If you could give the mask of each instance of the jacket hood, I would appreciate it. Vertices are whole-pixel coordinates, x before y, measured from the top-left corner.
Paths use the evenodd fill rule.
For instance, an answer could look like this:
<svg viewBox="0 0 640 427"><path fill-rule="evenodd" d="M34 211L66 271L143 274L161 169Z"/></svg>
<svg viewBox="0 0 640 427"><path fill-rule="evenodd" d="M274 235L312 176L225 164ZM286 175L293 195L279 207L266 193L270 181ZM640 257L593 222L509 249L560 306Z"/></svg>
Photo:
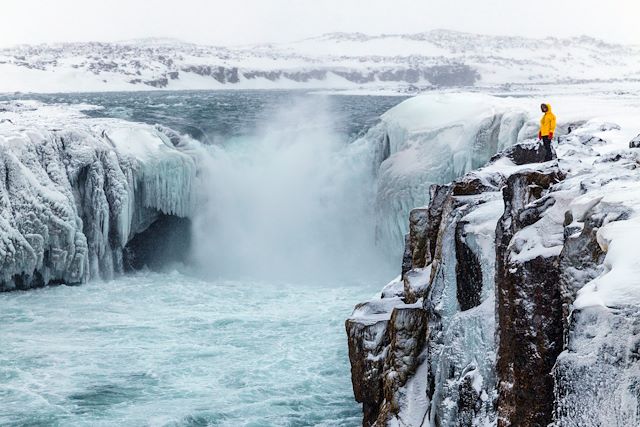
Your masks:
<svg viewBox="0 0 640 427"><path fill-rule="evenodd" d="M547 106L547 110L549 111L546 111L550 113L552 112L552 108L550 104L549 103L545 103L543 104Z"/></svg>

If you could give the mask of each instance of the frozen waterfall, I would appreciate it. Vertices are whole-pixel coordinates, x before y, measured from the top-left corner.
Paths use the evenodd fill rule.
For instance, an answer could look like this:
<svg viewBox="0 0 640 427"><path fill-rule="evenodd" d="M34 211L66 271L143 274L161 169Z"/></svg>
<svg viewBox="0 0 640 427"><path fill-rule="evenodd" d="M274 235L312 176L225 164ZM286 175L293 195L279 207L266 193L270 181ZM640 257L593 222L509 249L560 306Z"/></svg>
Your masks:
<svg viewBox="0 0 640 427"><path fill-rule="evenodd" d="M54 282L77 283L93 278L109 278L125 269L130 251L127 244L155 222L168 216L192 219L194 229L190 259L207 276L314 281L359 275L366 270L374 279L392 273L394 262L400 257L408 210L427 203L430 184L447 182L487 162L492 155L532 131L525 125L528 115L512 100L473 94L436 94L411 98L388 111L364 136L351 142L335 125L340 120L325 97L301 97L270 116L252 133L227 139L220 145L206 146L164 127L107 119L88 118L80 111L90 106L59 106L15 101L3 104L0 143L3 151L2 222L3 288L26 288ZM138 238L134 248L154 246Z"/></svg>
<svg viewBox="0 0 640 427"><path fill-rule="evenodd" d="M178 137L163 128L111 119L90 119L79 111L89 106L65 106L13 101L1 105L2 118L0 125L0 249L0 290L41 286L51 283L80 283L92 278L109 278L124 270L125 246L134 235L145 230L161 214L190 217L195 205L195 185L199 144L195 141Z"/></svg>

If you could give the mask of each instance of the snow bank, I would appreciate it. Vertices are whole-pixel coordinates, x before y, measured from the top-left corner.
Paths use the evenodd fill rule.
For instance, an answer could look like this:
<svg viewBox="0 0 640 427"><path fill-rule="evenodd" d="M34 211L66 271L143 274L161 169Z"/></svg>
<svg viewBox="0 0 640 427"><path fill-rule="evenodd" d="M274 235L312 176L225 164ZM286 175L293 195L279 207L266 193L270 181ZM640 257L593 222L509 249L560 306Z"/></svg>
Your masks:
<svg viewBox="0 0 640 427"><path fill-rule="evenodd" d="M128 241L136 234L146 229L160 213L189 217L195 204L194 182L196 177L198 144L193 141L175 136L163 128L111 119L90 119L81 112L91 106L46 105L33 101L12 101L0 104L0 266L0 289L26 288L55 282L78 283L93 278L107 278L123 270L123 251Z"/></svg>

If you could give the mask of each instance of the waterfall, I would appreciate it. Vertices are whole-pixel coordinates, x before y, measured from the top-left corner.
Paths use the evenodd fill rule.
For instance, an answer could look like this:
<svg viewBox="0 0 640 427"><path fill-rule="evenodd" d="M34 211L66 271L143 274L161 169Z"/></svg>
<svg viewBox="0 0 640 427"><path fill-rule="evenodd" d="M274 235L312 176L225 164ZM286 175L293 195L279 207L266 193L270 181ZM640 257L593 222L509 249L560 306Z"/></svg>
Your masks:
<svg viewBox="0 0 640 427"><path fill-rule="evenodd" d="M208 154L202 163L201 204L194 217L194 260L201 270L210 275L231 278L247 277L272 280L318 281L356 276L378 277L391 271L392 261L385 258L381 242L375 243L375 178L371 168L373 154L367 145L350 143L348 137L335 130L338 119L324 97L298 98L275 113L248 136L230 138L221 145L209 147Z"/></svg>

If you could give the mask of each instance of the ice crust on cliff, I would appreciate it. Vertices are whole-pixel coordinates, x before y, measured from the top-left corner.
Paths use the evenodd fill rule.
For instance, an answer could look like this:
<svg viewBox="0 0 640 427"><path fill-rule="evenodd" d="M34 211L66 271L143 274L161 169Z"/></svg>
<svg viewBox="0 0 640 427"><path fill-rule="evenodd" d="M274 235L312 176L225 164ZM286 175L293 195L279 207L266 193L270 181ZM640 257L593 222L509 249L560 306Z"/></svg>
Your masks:
<svg viewBox="0 0 640 427"><path fill-rule="evenodd" d="M406 217L411 209L428 203L429 187L433 184L447 183L469 171L483 165L497 152L532 134L531 128L526 126L533 112L531 107L514 98L500 98L474 93L425 94L406 100L383 115L380 123L371 129L358 143L370 144L376 147L377 194L376 198L378 222L377 230L381 239L389 243L393 252L398 253L402 250L403 237L406 232Z"/></svg>
<svg viewBox="0 0 640 427"><path fill-rule="evenodd" d="M505 175L559 169L566 177L531 203L542 215L515 233L506 249L510 265L521 265L537 258L565 258L573 256L566 245L569 239L576 238L595 223L594 238L604 260L563 269L569 301L564 349L550 374L555 378L554 425L637 425L640 372L637 367L640 320L640 288L638 280L637 242L640 238L640 180L638 174L640 154L630 143L640 132L640 104L632 98L622 96L593 98L559 97L550 101L559 117L560 144L556 146L558 161L517 165L504 156L473 173L480 176ZM415 295L412 289L419 289L429 316L429 332L423 353L408 380L381 404L380 425L424 426L443 425L496 425L496 338L500 335L495 318L497 308L494 285L496 253L495 242L496 223L505 209L501 193L487 187L478 195L457 197L457 208L443 208L435 261L405 273L404 297L396 286L392 297L402 303ZM408 175L393 178L411 180L432 165L423 163L411 145L413 136L429 123L429 116L411 108L389 123L392 113L379 126L388 132L389 152L413 149L416 160L407 167L386 168L400 174L404 171ZM455 227L462 225L465 245L480 261L482 284L479 304L463 311L457 294ZM526 118L518 130L520 143L534 135L539 114L527 109L525 103L538 104L535 100L500 100L520 107ZM474 108L468 106L457 110L462 118ZM392 144L394 126L401 130L396 143ZM463 104L465 95L451 95ZM397 156L399 166L409 157ZM414 104L429 103L428 96ZM419 191L426 200L426 189L420 187ZM390 333L388 326L379 333ZM447 125L434 119L436 125ZM384 304L388 311L393 305Z"/></svg>
<svg viewBox="0 0 640 427"><path fill-rule="evenodd" d="M53 283L80 283L92 278L109 278L123 270L123 251L128 241L137 233L144 231L161 213L185 217L191 216L195 201L195 185L199 145L194 141L176 135L164 128L112 119L95 119L86 117L81 111L91 106L48 105L32 101L9 101L0 104L0 219L0 289L25 288Z"/></svg>
<svg viewBox="0 0 640 427"><path fill-rule="evenodd" d="M378 237L388 244L392 253L402 253L403 237L407 233L406 219L411 209L426 205L429 201L429 187L433 184L446 184L469 171L485 165L494 154L518 142L535 137L538 129L540 99L499 97L478 93L451 93L422 94L404 101L383 115L380 122L353 144L367 145L372 157L373 167L377 176L376 204ZM585 108L584 98L569 96L556 96L551 99L543 98L553 105L559 102L562 121L558 131L563 133L570 124L578 132L576 124L595 119L594 126L612 122L612 118L599 120L600 112L607 111L610 116L628 115L624 104L606 97L591 99L589 105L593 108ZM519 166L513 164L506 159L499 159L490 169L505 174L518 170ZM582 131L582 138L593 133L588 128ZM613 128L612 132L622 132Z"/></svg>

